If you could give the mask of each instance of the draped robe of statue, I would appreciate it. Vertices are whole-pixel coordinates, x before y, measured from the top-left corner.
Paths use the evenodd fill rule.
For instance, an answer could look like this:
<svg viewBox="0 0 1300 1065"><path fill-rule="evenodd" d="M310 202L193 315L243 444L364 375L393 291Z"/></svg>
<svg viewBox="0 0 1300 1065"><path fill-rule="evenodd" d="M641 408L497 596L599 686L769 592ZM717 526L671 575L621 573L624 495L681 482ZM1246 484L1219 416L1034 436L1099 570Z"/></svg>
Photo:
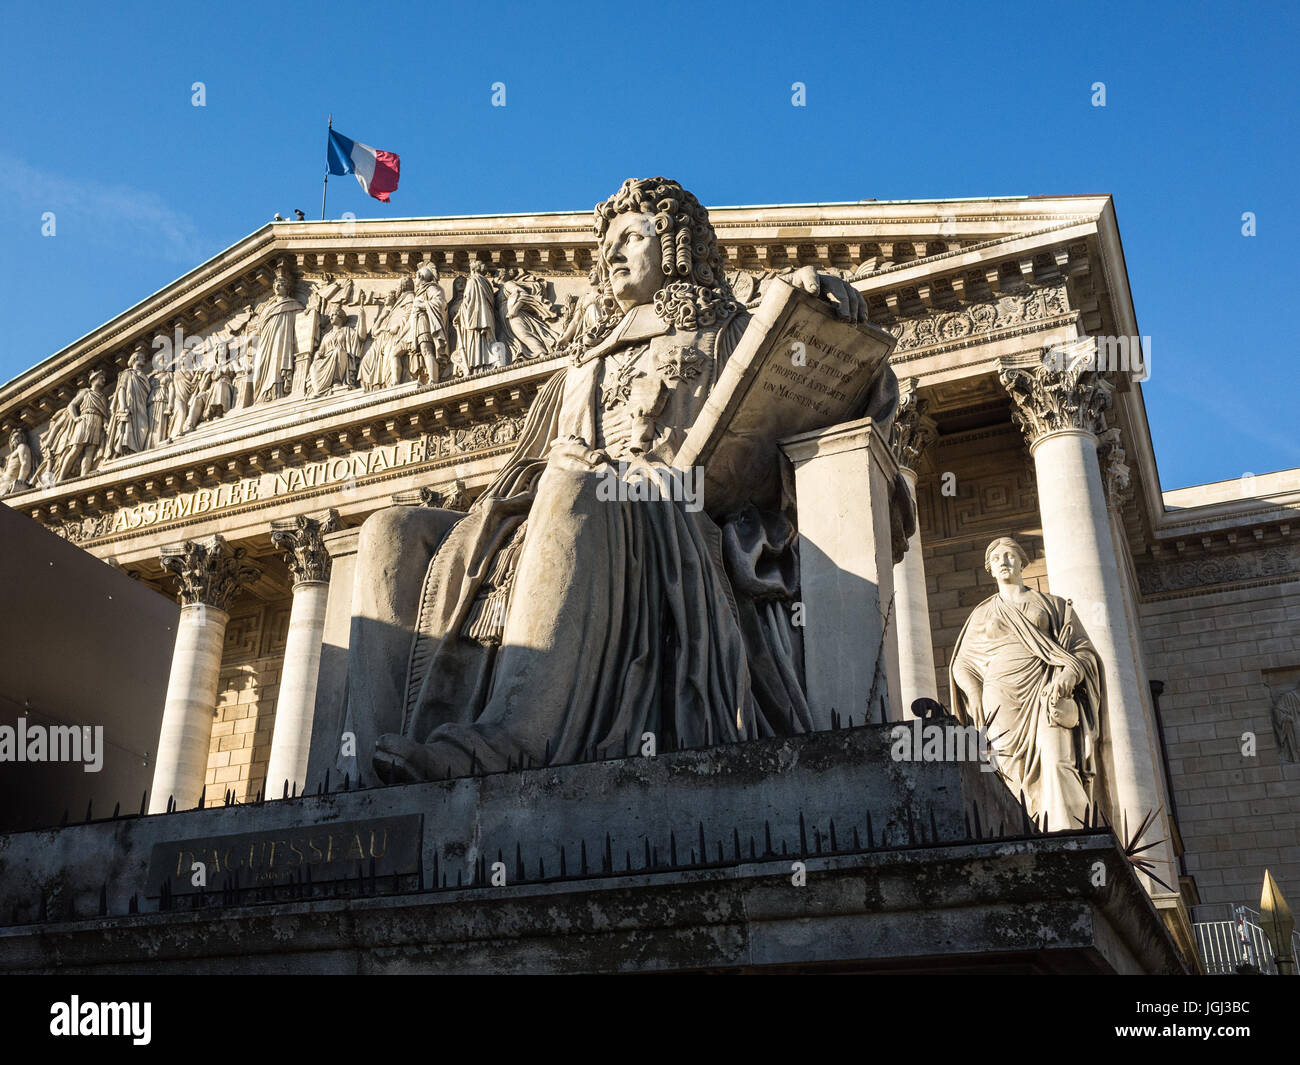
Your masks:
<svg viewBox="0 0 1300 1065"><path fill-rule="evenodd" d="M148 404L149 418L149 433L148 446L153 447L166 443L170 439L173 395L173 371L159 370L154 373Z"/></svg>
<svg viewBox="0 0 1300 1065"><path fill-rule="evenodd" d="M296 323L297 315L305 311L303 304L291 295L274 296L260 311L256 326L257 346L254 362L252 397L255 403L281 398L286 394L282 375L292 373L297 346Z"/></svg>
<svg viewBox="0 0 1300 1065"><path fill-rule="evenodd" d="M59 468L55 471L60 481L78 475L84 470L88 470L102 456L107 443L106 426L109 414L109 398L90 388L83 388L67 407L67 420L56 449L59 455Z"/></svg>
<svg viewBox="0 0 1300 1065"><path fill-rule="evenodd" d="M331 328L318 348L308 375L308 394L315 396L326 395L333 387L341 385L352 387L356 386L361 355L361 340L357 330L345 324Z"/></svg>
<svg viewBox="0 0 1300 1065"><path fill-rule="evenodd" d="M405 326L405 333L409 349L408 358L408 372L412 378L425 377L431 382L436 381L439 375L437 363L426 365L426 356L421 346L424 342L433 346L435 360L439 351L445 352L449 346L447 342L447 301L438 282L427 282L417 286Z"/></svg>
<svg viewBox="0 0 1300 1065"><path fill-rule="evenodd" d="M408 346L408 328L415 303L414 293L410 291L402 291L394 304L385 311L377 324L372 345L361 365L360 374L366 390L392 387L406 381L406 363L402 360L403 349Z"/></svg>
<svg viewBox="0 0 1300 1065"><path fill-rule="evenodd" d="M358 378L363 390L368 392L385 387L383 361L383 353L393 326L393 317L396 306L396 295L394 294L391 302L386 301L377 313L371 330L369 346L365 351L359 367Z"/></svg>
<svg viewBox="0 0 1300 1065"><path fill-rule="evenodd" d="M129 366L119 373L113 397L108 432L108 456L123 455L142 451L148 446L150 422L149 409L150 381L148 375Z"/></svg>
<svg viewBox="0 0 1300 1065"><path fill-rule="evenodd" d="M203 387L203 371L197 369L177 368L172 373L172 385L171 420L169 428L169 439L175 440L190 428L189 424L190 414L195 398Z"/></svg>
<svg viewBox="0 0 1300 1065"><path fill-rule="evenodd" d="M952 705L958 720L985 729L998 767L1013 792L1023 791L1032 817L1047 813L1049 829L1077 828L1091 800L1091 786L1096 773L1096 751L1103 705L1101 665L1071 606L1060 597L1029 589L1028 604L1019 607L996 594L976 607L958 635L950 668ZM1083 678L1073 695L1079 710L1079 725L1068 729L1050 723L1047 694L1057 674L1069 665ZM976 676L983 691L981 706L973 713L960 681Z"/></svg>
<svg viewBox="0 0 1300 1065"><path fill-rule="evenodd" d="M547 321L555 316L544 300L538 286L532 286L515 279L506 279L501 286L503 309L502 319L508 335L506 339L515 349L514 354L518 359L545 356L555 343L556 334Z"/></svg>
<svg viewBox="0 0 1300 1065"><path fill-rule="evenodd" d="M471 271L467 277L461 303L456 316L456 326L463 360L469 372L492 365L491 347L495 339L495 312L493 287L491 281L482 274Z"/></svg>
<svg viewBox="0 0 1300 1065"><path fill-rule="evenodd" d="M631 460L639 444L652 464L670 463L745 327L747 316L697 330L672 327L645 304L630 311L607 338L550 379L534 402L511 460L466 515L418 506L383 510L363 526L354 604L345 726L356 738L357 759L340 759L340 768L373 783L375 739L395 732L421 747L419 773L427 779L505 767L527 755L534 764L572 762L585 752L635 753L644 732L654 732L660 749L806 731L812 726L803 690L801 633L789 623L788 603L799 593L793 526L783 513L747 506L720 525L680 502L607 499L597 494L610 465L592 466L550 448L576 437L618 460ZM897 381L886 367L867 411L887 425L897 406Z"/></svg>

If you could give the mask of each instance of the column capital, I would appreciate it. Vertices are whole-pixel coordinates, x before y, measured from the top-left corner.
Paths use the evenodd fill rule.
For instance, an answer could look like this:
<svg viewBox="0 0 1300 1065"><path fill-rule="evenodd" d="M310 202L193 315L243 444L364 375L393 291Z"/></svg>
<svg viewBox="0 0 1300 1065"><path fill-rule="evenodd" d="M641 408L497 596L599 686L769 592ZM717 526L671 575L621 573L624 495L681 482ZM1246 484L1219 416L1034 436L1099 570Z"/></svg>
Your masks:
<svg viewBox="0 0 1300 1065"><path fill-rule="evenodd" d="M246 550L241 547L231 548L223 537L218 534L201 541L185 541L181 544L162 548L160 554L163 569L175 576L180 589L181 605L201 604L227 612L232 600L241 587L258 576L258 570L245 561Z"/></svg>
<svg viewBox="0 0 1300 1065"><path fill-rule="evenodd" d="M1013 403L1012 417L1031 446L1049 433L1067 430L1083 431L1098 437L1106 430L1105 414L1111 405L1114 384L1096 368L1096 343L1094 338L1084 338L1083 342L1070 346L1045 349L1041 356L1019 356L999 360L998 377Z"/></svg>
<svg viewBox="0 0 1300 1065"><path fill-rule="evenodd" d="M898 409L891 432L890 445L901 469L906 469L916 473L924 453L938 437L936 422L928 416L929 400L920 396L918 378L906 378L900 382L900 397Z"/></svg>
<svg viewBox="0 0 1300 1065"><path fill-rule="evenodd" d="M330 509L318 517L299 515L293 518L271 522L271 538L274 546L285 551L285 558L296 584L311 582L327 582L330 576L332 559L322 539L323 535L337 530L341 526L337 510Z"/></svg>

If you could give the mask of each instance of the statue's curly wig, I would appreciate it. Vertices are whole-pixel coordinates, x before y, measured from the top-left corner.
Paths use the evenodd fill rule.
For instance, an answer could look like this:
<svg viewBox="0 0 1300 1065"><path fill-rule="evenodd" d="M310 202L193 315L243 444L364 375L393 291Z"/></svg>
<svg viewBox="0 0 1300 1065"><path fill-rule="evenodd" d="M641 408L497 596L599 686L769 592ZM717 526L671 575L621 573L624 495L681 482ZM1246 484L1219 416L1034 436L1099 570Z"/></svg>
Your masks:
<svg viewBox="0 0 1300 1065"><path fill-rule="evenodd" d="M680 183L661 177L626 180L616 194L595 207L595 233L601 244L613 219L628 212L651 215L659 241L665 282L654 298L657 314L679 328L694 329L725 322L739 311L724 272L716 237L706 209ZM584 346L593 346L609 334L622 315L612 291L608 264L601 255L594 270L603 313L600 322L583 339Z"/></svg>

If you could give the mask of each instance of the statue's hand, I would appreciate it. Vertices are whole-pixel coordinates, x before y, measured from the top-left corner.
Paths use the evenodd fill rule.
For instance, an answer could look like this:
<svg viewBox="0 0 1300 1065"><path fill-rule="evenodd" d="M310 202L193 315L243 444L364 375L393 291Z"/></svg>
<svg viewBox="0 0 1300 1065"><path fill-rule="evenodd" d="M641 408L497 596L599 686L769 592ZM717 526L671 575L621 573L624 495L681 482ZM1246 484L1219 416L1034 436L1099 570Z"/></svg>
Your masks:
<svg viewBox="0 0 1300 1065"><path fill-rule="evenodd" d="M865 297L849 283L833 275L821 273L809 264L797 270L790 279L792 285L835 305L841 318L855 322L868 322L868 311Z"/></svg>
<svg viewBox="0 0 1300 1065"><path fill-rule="evenodd" d="M1082 679L1077 670L1072 666L1064 666L1052 681L1051 702L1064 698L1069 698Z"/></svg>
<svg viewBox="0 0 1300 1065"><path fill-rule="evenodd" d="M552 443L547 457L548 461L565 468L587 472L609 462L609 456L605 451L590 449L586 442L576 437L570 437L565 439L557 439Z"/></svg>

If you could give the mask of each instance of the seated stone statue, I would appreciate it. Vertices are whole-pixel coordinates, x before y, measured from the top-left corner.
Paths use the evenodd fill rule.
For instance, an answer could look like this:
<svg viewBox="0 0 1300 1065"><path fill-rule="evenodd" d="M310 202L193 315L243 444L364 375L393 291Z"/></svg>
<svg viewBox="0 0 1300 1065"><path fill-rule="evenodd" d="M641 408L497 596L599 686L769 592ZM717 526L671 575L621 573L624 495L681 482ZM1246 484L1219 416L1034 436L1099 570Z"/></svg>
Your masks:
<svg viewBox="0 0 1300 1065"><path fill-rule="evenodd" d="M806 731L811 724L802 683L802 647L789 613L799 588L792 509L759 511L752 503L715 517L681 501L614 498L600 487L623 464L650 471L668 468L750 318L732 297L706 210L675 181L631 180L595 211L601 315L570 345L571 364L554 375L535 399L511 459L466 514L427 507L394 507L371 516L360 531L344 730L355 734L356 761L339 764L368 783L437 779L528 762L535 765L637 753L649 731L659 750ZM866 321L865 300L846 283L805 268L793 280L836 304L844 318ZM887 365L878 374L867 410L887 432L897 405L897 382Z"/></svg>
<svg viewBox="0 0 1300 1065"><path fill-rule="evenodd" d="M958 635L950 666L952 706L960 722L984 728L999 771L1013 792L1023 792L1031 816L1042 826L1045 814L1049 830L1079 828L1091 802L1103 701L1101 663L1068 601L1024 586L1020 577L1028 558L1013 538L994 540L986 550L985 568L998 582L998 592L976 607Z"/></svg>

